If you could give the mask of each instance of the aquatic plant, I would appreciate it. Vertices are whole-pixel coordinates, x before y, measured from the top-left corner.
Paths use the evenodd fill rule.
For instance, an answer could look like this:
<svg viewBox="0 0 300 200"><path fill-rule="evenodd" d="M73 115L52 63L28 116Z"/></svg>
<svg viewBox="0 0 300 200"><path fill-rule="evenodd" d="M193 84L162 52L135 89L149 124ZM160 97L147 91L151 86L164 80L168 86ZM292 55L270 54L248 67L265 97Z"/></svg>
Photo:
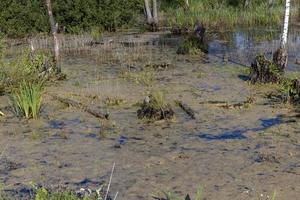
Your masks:
<svg viewBox="0 0 300 200"><path fill-rule="evenodd" d="M15 90L12 94L10 100L11 98L11 101L12 107L17 116L25 117L26 119L33 118L37 118L39 114L41 106L42 100L42 87L40 84L36 83L31 83L23 82L20 86L20 87Z"/></svg>

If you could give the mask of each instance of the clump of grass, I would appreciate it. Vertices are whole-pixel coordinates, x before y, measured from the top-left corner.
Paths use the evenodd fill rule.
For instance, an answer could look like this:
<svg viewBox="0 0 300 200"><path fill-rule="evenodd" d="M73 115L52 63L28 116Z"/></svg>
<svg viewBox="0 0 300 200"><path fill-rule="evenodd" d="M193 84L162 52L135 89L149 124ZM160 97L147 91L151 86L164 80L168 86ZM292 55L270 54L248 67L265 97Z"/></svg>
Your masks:
<svg viewBox="0 0 300 200"><path fill-rule="evenodd" d="M126 80L134 82L134 83L149 86L151 86L154 80L154 72L151 70L136 71L134 72L126 70L121 72L120 77L126 79Z"/></svg>
<svg viewBox="0 0 300 200"><path fill-rule="evenodd" d="M145 98L143 104L142 102L141 107L137 112L137 114L138 118L143 119L157 120L170 119L174 118L175 113L174 112L170 104L167 103L163 95L160 91L153 91L150 95Z"/></svg>
<svg viewBox="0 0 300 200"><path fill-rule="evenodd" d="M37 118L39 114L41 106L42 100L42 85L40 84L23 82L20 86L19 88L18 88L12 93L11 98L11 102L13 109L17 116L27 118L25 119L33 118Z"/></svg>
<svg viewBox="0 0 300 200"><path fill-rule="evenodd" d="M121 98L115 97L108 97L104 100L104 104L107 106L111 107L115 106L119 106L125 103L125 100Z"/></svg>

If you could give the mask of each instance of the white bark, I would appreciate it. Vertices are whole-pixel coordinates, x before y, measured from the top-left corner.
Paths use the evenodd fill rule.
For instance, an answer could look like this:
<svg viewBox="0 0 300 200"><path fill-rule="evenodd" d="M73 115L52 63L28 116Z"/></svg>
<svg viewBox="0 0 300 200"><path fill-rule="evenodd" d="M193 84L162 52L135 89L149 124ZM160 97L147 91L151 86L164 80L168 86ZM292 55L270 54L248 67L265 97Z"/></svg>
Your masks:
<svg viewBox="0 0 300 200"><path fill-rule="evenodd" d="M50 26L51 28L51 32L53 37L54 45L54 53L55 65L57 72L61 72L61 70L58 64L59 58L59 43L57 35L57 24L55 24L55 21L53 15L51 3L51 0L46 0L47 9L48 13Z"/></svg>
<svg viewBox="0 0 300 200"><path fill-rule="evenodd" d="M153 2L153 20L155 24L158 24L158 20L157 5L157 0L152 0Z"/></svg>
<svg viewBox="0 0 300 200"><path fill-rule="evenodd" d="M189 0L185 0L185 5L188 9L189 7Z"/></svg>
<svg viewBox="0 0 300 200"><path fill-rule="evenodd" d="M286 49L287 44L288 32L289 24L290 8L290 0L286 0L285 9L285 11L284 22L282 35L280 48L281 47L282 49Z"/></svg>
<svg viewBox="0 0 300 200"><path fill-rule="evenodd" d="M149 5L149 4L148 0L144 0L144 5L146 13L147 19L147 23L150 24L151 24L153 20L151 12Z"/></svg>

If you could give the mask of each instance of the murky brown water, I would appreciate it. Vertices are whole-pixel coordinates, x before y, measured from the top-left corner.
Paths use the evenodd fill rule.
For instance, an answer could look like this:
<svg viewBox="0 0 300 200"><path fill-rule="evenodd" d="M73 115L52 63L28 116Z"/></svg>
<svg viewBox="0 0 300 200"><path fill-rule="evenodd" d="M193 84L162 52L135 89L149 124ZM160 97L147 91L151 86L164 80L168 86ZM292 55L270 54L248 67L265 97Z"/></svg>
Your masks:
<svg viewBox="0 0 300 200"><path fill-rule="evenodd" d="M44 104L41 119L26 121L17 119L6 107L9 103L6 96L0 97L0 108L8 115L0 121L0 152L3 152L0 163L0 180L6 190L19 188L32 182L50 187L61 185L76 189L83 187L96 188L101 184L108 181L112 165L117 163L111 186L112 193L119 192L119 199L150 199L163 191L173 191L181 195L188 193L193 195L199 186L204 187L203 198L214 200L251 199L270 199L275 191L277 199L298 199L300 195L300 163L299 123L295 109L285 104L274 104L264 97L266 93L275 90L273 85L252 86L242 79L245 75L245 68L230 62L224 64L222 48L219 53L213 49L220 40L214 40L210 47L211 54L204 58L196 56L179 56L175 54L177 48L170 46L144 45L129 47L116 41L138 40L137 36L120 36L111 43L97 46L88 51L70 51L71 56L65 57L62 62L63 70L68 76L68 80L55 85L48 86L44 95ZM172 105L176 113L176 121L148 123L135 117L138 108L135 104L142 101L149 91L158 89L164 92L166 98ZM50 94L58 95L79 100L87 104L93 104L110 113L110 118L108 122L98 119L78 109L67 107L53 99ZM170 68L159 71L150 71L154 78L153 82L147 85L141 84L121 78L120 72L126 70L134 74L140 73L140 68L147 63L159 64L165 62L170 63ZM226 109L204 102L213 101L236 103L245 101L250 97L255 97L255 102L247 108ZM196 111L196 119L192 120L175 104L174 100L182 100ZM102 102L107 97L124 99L125 103L119 106L108 107ZM162 38L162 35L142 35L143 41L147 38ZM235 46L243 45L238 32ZM253 51L240 47L236 51ZM239 54L229 51L229 57Z"/></svg>

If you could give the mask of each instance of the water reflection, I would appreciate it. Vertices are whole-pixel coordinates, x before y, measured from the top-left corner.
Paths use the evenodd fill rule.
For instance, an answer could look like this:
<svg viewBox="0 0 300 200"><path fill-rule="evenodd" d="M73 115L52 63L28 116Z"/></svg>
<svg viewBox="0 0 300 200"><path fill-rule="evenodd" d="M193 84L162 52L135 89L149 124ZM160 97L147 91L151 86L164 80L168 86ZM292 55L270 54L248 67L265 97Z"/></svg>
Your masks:
<svg viewBox="0 0 300 200"><path fill-rule="evenodd" d="M244 30L240 29L233 32L218 33L214 34L212 40L209 41L209 48L208 50L210 55L214 55L221 58L225 56L224 55L228 57L228 59L245 65L250 65L255 56L260 53L264 53L270 59L275 50L279 47L280 41L280 31L276 30L255 29L249 30ZM295 60L300 57L300 28L292 27L289 33L288 45L289 51L289 59L288 70L297 70L300 66L295 64Z"/></svg>

